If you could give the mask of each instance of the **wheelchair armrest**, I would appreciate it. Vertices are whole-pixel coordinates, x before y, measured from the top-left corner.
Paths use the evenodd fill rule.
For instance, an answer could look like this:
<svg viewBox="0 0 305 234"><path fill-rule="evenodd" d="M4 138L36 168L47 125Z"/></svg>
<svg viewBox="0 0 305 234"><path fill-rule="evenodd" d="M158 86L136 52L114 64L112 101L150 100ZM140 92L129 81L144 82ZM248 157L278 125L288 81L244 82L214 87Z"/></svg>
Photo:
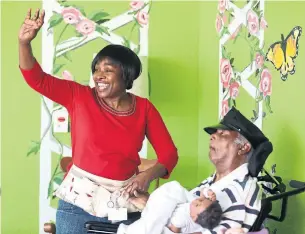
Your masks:
<svg viewBox="0 0 305 234"><path fill-rule="evenodd" d="M250 231L259 231L265 219L268 218L274 220L278 222L283 222L286 216L287 206L288 202L288 198L291 196L296 195L305 191L305 185L304 187L296 189L286 192L276 194L266 198L262 199L262 208L255 222L251 228ZM281 212L279 217L275 216L269 213L272 211L272 201L282 200Z"/></svg>
<svg viewBox="0 0 305 234"><path fill-rule="evenodd" d="M264 200L270 201L274 201L290 197L291 196L293 196L301 193L305 191L305 186L303 187L289 191L283 193L277 194L274 195L263 199Z"/></svg>
<svg viewBox="0 0 305 234"><path fill-rule="evenodd" d="M280 222L282 222L285 220L287 208L288 200L289 197L292 196L299 194L305 191L305 185L304 187L296 189L286 192L274 195L263 199L263 201L268 202L276 201L278 200L282 200L282 202L281 213L279 217L272 215L268 215L267 218Z"/></svg>

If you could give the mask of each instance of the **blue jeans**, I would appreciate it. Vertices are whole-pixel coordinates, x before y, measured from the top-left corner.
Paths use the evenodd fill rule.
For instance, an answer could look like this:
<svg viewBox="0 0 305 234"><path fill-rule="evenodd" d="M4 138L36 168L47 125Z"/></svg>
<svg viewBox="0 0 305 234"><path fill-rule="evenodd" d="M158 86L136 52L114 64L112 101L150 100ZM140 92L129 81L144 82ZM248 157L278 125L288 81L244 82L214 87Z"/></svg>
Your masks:
<svg viewBox="0 0 305 234"><path fill-rule="evenodd" d="M106 218L102 218L93 216L86 212L82 209L72 204L66 202L62 200L59 200L57 213L56 214L56 234L87 234L84 224L89 221L95 221L99 222L110 223L110 222L106 216ZM124 221L121 223L129 224L135 221L136 220L126 220L128 221Z"/></svg>

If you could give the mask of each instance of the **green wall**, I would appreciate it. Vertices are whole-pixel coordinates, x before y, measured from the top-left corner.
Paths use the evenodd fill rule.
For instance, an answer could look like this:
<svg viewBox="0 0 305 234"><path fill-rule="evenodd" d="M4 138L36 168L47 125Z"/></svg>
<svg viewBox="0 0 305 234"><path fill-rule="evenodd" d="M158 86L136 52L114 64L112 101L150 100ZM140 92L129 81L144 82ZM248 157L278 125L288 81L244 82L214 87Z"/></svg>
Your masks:
<svg viewBox="0 0 305 234"><path fill-rule="evenodd" d="M217 122L218 110L218 39L215 29L215 21L217 9L217 2L197 1L191 2L153 1L150 18L148 70L151 76L151 100L160 111L178 148L180 159L171 179L178 180L188 188L193 187L212 172L212 166L207 158L208 146L208 135L201 130L204 126ZM24 82L18 69L18 31L28 7L36 8L40 6L40 2L1 2L1 67L2 145L1 154L2 202L1 221L3 234L38 233L39 155L26 156L30 141L39 139L40 131L40 96L31 90ZM287 181L291 179L305 180L305 173L303 169L305 152L304 140L305 136L305 125L303 121L305 114L303 102L305 95L303 91L305 68L301 65L305 64L305 45L303 35L300 40L300 49L296 64L296 74L288 77L286 82L281 81L279 73L268 64L273 76L273 91L271 96L273 113L264 118L263 129L274 144L274 152L268 160L266 167L269 171L272 164L277 164L277 173ZM276 2L272 1L265 4L265 16L269 26L265 33L265 48L279 39L282 32L286 36L294 26L299 25L305 30L305 2ZM305 195L290 198L286 220L283 224L271 223L272 228L277 227L279 233L305 233L305 225L299 225L305 221L304 204ZM67 64L67 68L72 70L78 81L82 81L88 78L92 54L105 45L101 40L97 40L74 52L73 63ZM250 57L242 41L230 47L234 55L237 66L243 66L244 61L248 61ZM253 102L242 89L237 100L237 107L250 118ZM128 9L128 2L103 2L102 7L113 16ZM40 33L33 45L37 59L41 61ZM101 5L96 2L77 2L78 5L82 5L89 11ZM129 32L132 24L116 31L123 36ZM149 147L149 156L154 157L153 151ZM68 137L58 136L65 141L69 141ZM134 33L133 39L137 39Z"/></svg>
<svg viewBox="0 0 305 234"><path fill-rule="evenodd" d="M270 173L272 164L276 164L276 175L279 175L287 182L292 179L305 180L305 146L304 142L305 134L305 122L304 124L305 112L304 105L305 95L303 88L305 84L304 73L305 75L305 51L304 34L299 41L299 55L296 60L296 73L288 78L284 83L280 78L280 73L275 70L271 65L266 63L272 74L272 89L271 102L273 113L266 116L263 122L263 131L270 139L274 146L274 151L270 156L265 167ZM218 40L214 35L216 34L214 23L216 8L217 3L201 3L201 12L206 12L201 17L201 25L199 52L199 57L200 69L199 74L200 90L198 98L200 102L199 105L199 128L216 121L218 112L218 79ZM302 27L304 33L305 23L305 17L304 13L305 6L305 2L296 2L290 1L284 2L268 1L265 5L265 17L268 23L268 28L265 32L265 52L272 43L280 40L282 32L286 37L293 27L298 25ZM305 233L305 215L304 211L305 203L304 201L305 195L301 194L296 197L289 198L288 209L286 219L283 223L278 223L271 221L269 226L272 230L277 229L279 234L294 233ZM199 161L198 166L198 179L207 175L207 167L208 161L206 155L208 148L207 143L208 137L204 132L200 132L198 140L199 150L198 157ZM229 47L234 55L236 66L243 67L249 60L249 53L242 40L237 39L236 44ZM254 101L242 90L240 90L240 95L237 99L237 108L241 110L248 117L252 117L252 110L254 106ZM280 204L275 205L277 208Z"/></svg>

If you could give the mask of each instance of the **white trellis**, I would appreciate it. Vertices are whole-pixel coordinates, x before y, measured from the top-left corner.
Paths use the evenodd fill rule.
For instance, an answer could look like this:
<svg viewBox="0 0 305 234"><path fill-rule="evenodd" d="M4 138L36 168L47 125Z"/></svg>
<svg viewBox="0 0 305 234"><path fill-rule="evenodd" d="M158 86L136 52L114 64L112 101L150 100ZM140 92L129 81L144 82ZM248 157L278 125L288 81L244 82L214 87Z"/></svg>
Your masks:
<svg viewBox="0 0 305 234"><path fill-rule="evenodd" d="M253 0L250 0L244 7L240 9L233 2L229 2L228 6L228 10L233 10L232 15L233 13L234 19L228 26L228 30L230 34L224 34L221 38L219 44L219 61L222 57L222 46L226 44L232 34L242 25L247 28L247 12L252 8L253 4ZM255 72L257 68L256 69L255 61L252 61L243 71L239 72L241 79L241 85L254 100L256 99L256 95L258 91L256 87L248 80ZM258 102L258 109L257 118L254 123L258 127L262 130L263 116L263 100ZM219 69L219 118L223 117L222 116L222 102L226 93L223 92L223 85L221 80L220 71ZM262 49L264 42L264 30L260 29L257 36L259 40L259 48ZM264 16L264 4L265 0L258 0L255 4L259 4L260 12L261 10ZM272 183L263 182L266 187L272 188ZM270 174L273 175L275 174L275 165L273 165Z"/></svg>
<svg viewBox="0 0 305 234"><path fill-rule="evenodd" d="M52 163L52 152L66 156L72 156L71 147L67 145L63 145L63 148L54 138L50 126L52 119L50 114L55 110L53 101L52 101L45 97L43 97L41 109L41 136L44 137L41 143L40 152L40 186L39 190L40 194L39 199L39 233L44 233L43 229L44 223L55 220L56 209L52 208L50 204L50 198L48 198L48 187L52 174L51 161ZM129 13L133 10L130 10L121 14L102 24L102 26L107 27L110 35L100 33L96 31L90 34L87 38L75 37L69 39L61 43L56 47L56 51L61 51L54 54L53 30L47 30L49 24L45 23L42 29L42 67L44 71L51 74L53 69L53 56L59 56L66 52L74 49L96 39L101 39L113 44L123 44L123 38L112 31L129 23L134 21L133 15ZM139 38L140 50L138 54L140 58L144 58L148 56L148 24L139 29ZM43 0L43 8L45 11L45 22L48 22L54 12L60 13L63 7L54 0ZM148 87L147 74L143 74L142 77L137 79L131 92L141 96L148 97ZM145 138L140 155L142 157L146 157L147 151L147 141ZM130 42L131 49L137 48L135 44ZM147 4L143 10L143 11L148 12L149 5ZM146 0L143 2L147 3L149 2Z"/></svg>
<svg viewBox="0 0 305 234"><path fill-rule="evenodd" d="M235 4L230 1L228 3L228 10L233 10L232 14L234 18L228 27L229 34L225 34L220 38L219 45L219 62L222 57L222 46L224 46L230 38L230 37L242 24L247 29L247 12L252 8L253 4L253 0L251 0L242 8L238 8ZM251 65L251 62L244 70L240 72L241 81L241 85L254 100L256 99L257 88L248 80L256 71L255 61L253 61ZM263 112L263 101L258 102L258 109L257 118L254 123L257 126L261 129L262 128ZM222 108L222 102L224 98L223 87L221 80L220 69L219 70L219 118L221 118ZM264 30L260 29L257 37L259 40L259 48L262 48L264 44ZM264 13L264 4L265 0L260 0L256 3L259 4L260 10Z"/></svg>

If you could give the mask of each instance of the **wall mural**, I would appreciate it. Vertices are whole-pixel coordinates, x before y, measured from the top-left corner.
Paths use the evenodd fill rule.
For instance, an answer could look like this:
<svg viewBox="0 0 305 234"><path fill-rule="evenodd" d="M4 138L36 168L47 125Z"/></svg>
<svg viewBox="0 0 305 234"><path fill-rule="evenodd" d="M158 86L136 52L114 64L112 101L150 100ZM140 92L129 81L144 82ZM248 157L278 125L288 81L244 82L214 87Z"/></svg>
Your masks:
<svg viewBox="0 0 305 234"><path fill-rule="evenodd" d="M74 80L73 71L69 71L64 67L68 64L73 62L73 51L84 46L94 40L99 39L105 40L108 43L125 45L137 53L140 58L144 58L148 56L148 35L149 15L151 7L151 1L147 0L139 1L133 1L126 3L126 8L130 8L125 12L112 18L108 12L102 9L91 12L87 12L85 7L72 4L68 1L43 0L43 7L46 13L45 18L45 24L42 29L42 66L45 72L52 74L60 79ZM40 187L39 210L39 230L42 233L44 223L55 220L56 209L52 205L52 193L62 182L64 174L60 168L60 161L63 156L72 156L71 146L63 144L56 136L56 133L65 133L69 134L69 118L67 110L62 106L42 96L41 125L41 137L39 141L33 141L27 155L36 154L40 151ZM133 89L130 90L137 95L147 97L149 96L148 83L145 79L148 79L148 74L143 74L136 80ZM125 36L120 36L113 32L116 29L130 23L133 24L129 33ZM66 40L62 40L62 37L70 26L74 31L74 35ZM140 157L146 157L147 147L147 140L145 139L143 143L143 147L140 153ZM139 37L139 41L136 45L131 39L133 32L138 33ZM94 85L91 75L88 75L88 79L80 82L87 85ZM57 164L52 166L52 157L57 156ZM58 62L59 57L64 57L66 63ZM54 43L54 30L58 36Z"/></svg>
<svg viewBox="0 0 305 234"><path fill-rule="evenodd" d="M216 29L220 37L219 46L219 118L223 117L232 106L236 106L240 88L244 89L255 101L252 120L261 129L263 118L268 114L263 111L263 103L268 113L272 113L271 103L272 87L272 77L269 69L276 69L279 73L279 77L284 81L296 72L295 63L298 53L299 39L303 29L299 26L294 27L287 36L281 35L281 41L277 41L270 45L265 52L264 47L264 32L269 27L264 16L264 0L250 0L241 8L237 7L232 0L219 0L218 11L216 18ZM133 50L141 57L148 57L148 37L149 15L151 7L151 1L147 0L129 2L127 6L129 10L113 18L104 10L97 10L93 12L87 12L85 7L72 4L67 1L43 0L43 7L46 12L46 23L42 29L42 66L45 71L54 75L61 79L75 80L72 71L67 70L65 66L73 61L73 51L74 51L97 39L102 39L109 43L125 45ZM55 135L55 133L69 133L69 119L67 110L63 107L42 96L41 127L41 140L33 141L27 155L40 153L40 172L39 229L43 231L43 224L55 219L56 209L51 206L52 193L62 181L63 173L59 168L60 159L64 156L72 156L71 147L62 143ZM242 70L238 70L234 65L235 58L226 46L228 42L236 43L240 40L244 40L249 45L249 64ZM120 36L112 31L130 23L133 25L127 36ZM62 40L63 35L69 27L74 29L74 36L66 40ZM139 43L135 43L130 39L132 33L137 31L139 35ZM145 139L140 155L145 157L147 144ZM52 170L52 153L56 153L57 162ZM81 82L90 85L92 81L88 74L88 79ZM248 78L255 75L255 84L251 83ZM66 63L57 62L60 57L66 58ZM54 30L59 34L54 43ZM130 90L138 95L138 91ZM149 79L149 73L145 78ZM142 82L138 78L136 82Z"/></svg>
<svg viewBox="0 0 305 234"><path fill-rule="evenodd" d="M279 73L279 80L286 81L289 73L291 75L296 74L295 61L298 55L299 45L299 41L302 31L301 26L295 26L287 36L281 35L281 41L277 41L268 46L267 53L264 49L264 31L268 28L268 24L264 16L264 6L265 0L248 0L242 8L237 7L232 0L219 0L218 7L218 12L216 16L216 30L219 35L219 109L219 118L222 119L232 106L236 106L236 100L239 95L239 88L244 88L254 101L255 105L251 119L255 125L262 129L263 118L267 115L263 110L263 102L269 114L273 112L271 106L272 84L272 77L270 69L276 69ZM232 40L234 45L239 39L246 41L250 51L249 58L249 64L241 71L235 69L234 64L235 59L225 45ZM271 168L270 174L275 175L275 171L276 163ZM279 231L275 227L273 231L269 230L269 233L275 234ZM248 80L254 75L255 77L254 84ZM270 63L270 68L266 65ZM268 187L268 182L264 185Z"/></svg>
<svg viewBox="0 0 305 234"><path fill-rule="evenodd" d="M266 54L264 47L264 32L268 26L267 22L264 16L264 0L248 0L246 4L242 8L238 8L233 1L225 0L220 0L218 6L218 12L216 18L216 29L220 37L219 48L219 59L220 63L219 70L219 118L222 118L229 110L232 106L236 106L236 100L239 94L239 90L242 86L255 101L252 120L259 128L262 128L262 122L267 113L263 112L263 102L268 113L272 113L271 103L272 87L272 76L267 65L270 61L275 69L280 70L280 76L283 81L287 80L288 74L293 75L295 72L295 60L298 55L298 43L302 30L300 26L293 28L286 38L282 34L282 40L274 43L269 47ZM235 59L228 50L226 44L232 40L234 45L238 40L245 40L249 48L249 64L241 71L235 69L234 64ZM248 80L253 74L255 78L254 84Z"/></svg>

